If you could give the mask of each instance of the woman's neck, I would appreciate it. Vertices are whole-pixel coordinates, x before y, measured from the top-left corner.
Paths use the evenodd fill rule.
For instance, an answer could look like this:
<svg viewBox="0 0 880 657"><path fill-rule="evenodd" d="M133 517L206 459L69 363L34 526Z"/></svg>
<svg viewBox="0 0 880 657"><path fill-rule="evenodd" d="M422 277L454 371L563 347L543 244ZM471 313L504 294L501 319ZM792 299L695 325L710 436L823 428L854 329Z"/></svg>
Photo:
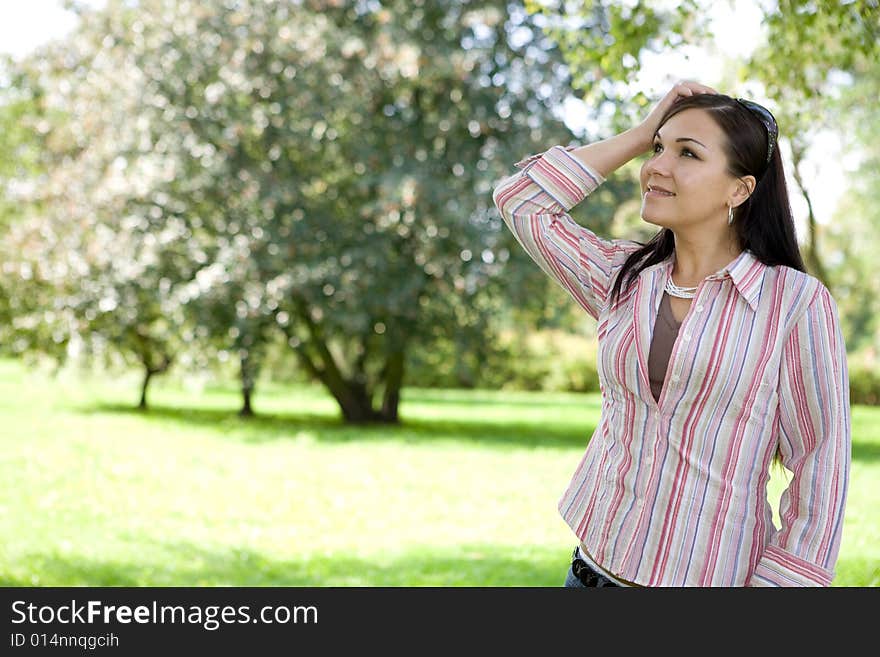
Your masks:
<svg viewBox="0 0 880 657"><path fill-rule="evenodd" d="M709 248L705 245L679 244L677 239L674 253L675 261L672 273L673 279L678 286L685 287L697 286L702 280L720 270L734 260L742 253L743 249L734 244L719 245L715 248Z"/></svg>

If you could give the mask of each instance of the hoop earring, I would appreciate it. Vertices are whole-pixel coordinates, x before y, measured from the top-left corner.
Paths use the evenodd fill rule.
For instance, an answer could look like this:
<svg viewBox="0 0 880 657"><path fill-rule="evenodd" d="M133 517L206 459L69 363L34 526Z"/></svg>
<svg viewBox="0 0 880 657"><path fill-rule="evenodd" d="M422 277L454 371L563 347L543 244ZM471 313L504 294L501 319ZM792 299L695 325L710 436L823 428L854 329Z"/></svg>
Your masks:
<svg viewBox="0 0 880 657"><path fill-rule="evenodd" d="M729 206L728 219L728 225L732 224L734 219L732 206Z"/></svg>

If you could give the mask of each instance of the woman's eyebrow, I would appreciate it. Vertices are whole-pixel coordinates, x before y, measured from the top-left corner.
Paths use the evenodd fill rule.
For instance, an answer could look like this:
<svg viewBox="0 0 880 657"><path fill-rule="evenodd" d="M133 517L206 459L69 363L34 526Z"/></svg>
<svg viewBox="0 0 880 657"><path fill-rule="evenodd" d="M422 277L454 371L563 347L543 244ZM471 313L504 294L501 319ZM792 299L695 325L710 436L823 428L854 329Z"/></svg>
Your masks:
<svg viewBox="0 0 880 657"><path fill-rule="evenodd" d="M676 143L680 142L691 141L699 145L707 150L711 150L700 142L692 138L686 137L675 139ZM659 131L656 131L654 136L660 138Z"/></svg>

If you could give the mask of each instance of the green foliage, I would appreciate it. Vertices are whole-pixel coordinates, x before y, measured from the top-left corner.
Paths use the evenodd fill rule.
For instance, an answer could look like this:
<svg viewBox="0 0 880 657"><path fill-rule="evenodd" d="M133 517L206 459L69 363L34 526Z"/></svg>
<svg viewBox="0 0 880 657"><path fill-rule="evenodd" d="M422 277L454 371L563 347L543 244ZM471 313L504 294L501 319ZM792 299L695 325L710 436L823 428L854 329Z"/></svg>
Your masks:
<svg viewBox="0 0 880 657"><path fill-rule="evenodd" d="M553 111L566 87L557 52L525 13L502 1L433 3L206 2L199 4L111 0L103 11L83 11L81 28L70 38L22 63L22 77L49 116L48 180L30 200L26 234L8 242L18 262L33 264L53 299L39 298L24 324L46 326L45 308L57 307L50 325L57 353L68 353L74 344L85 353L120 349L145 363L179 354L178 362L197 368L220 356L242 361L242 381L254 379L270 333L281 332L305 369L343 398L362 390L367 396L399 385L389 374L401 351L446 340L475 353L490 339L494 295L513 284L502 275L524 259L492 207L491 188L522 155L564 140L569 134ZM23 349L47 349L45 333L21 330L14 336ZM30 296L28 283L17 294Z"/></svg>
<svg viewBox="0 0 880 657"><path fill-rule="evenodd" d="M876 255L880 238L880 207L876 202L876 193L880 180L880 125L877 104L865 102L865 98L880 97L880 58L865 73L854 77L852 85L844 91L835 104L841 108L838 114L839 128L843 138L843 165L848 171L849 189L830 220L822 226L821 237L827 256L829 275L839 308L848 350L864 354L868 362L876 364L880 348L880 279L876 272Z"/></svg>
<svg viewBox="0 0 880 657"><path fill-rule="evenodd" d="M651 101L639 90L631 91L625 83L631 81L641 66L642 53L646 51L661 52L692 43L708 36L706 16L697 0L684 0L674 5L656 2L621 3L610 0L584 0L545 2L536 0L526 0L525 5L528 10L543 18L546 32L558 44L572 73L572 85L588 105L609 119L609 129L616 133L624 130L643 118L642 113Z"/></svg>
<svg viewBox="0 0 880 657"><path fill-rule="evenodd" d="M595 340L557 330L549 329L530 333L524 337L509 333L503 336L503 344L507 345L512 357L508 361L507 368L499 367L499 372L492 375L490 388L497 386L503 389L513 389L580 392L599 392L596 359L596 345Z"/></svg>
<svg viewBox="0 0 880 657"><path fill-rule="evenodd" d="M840 2L836 0L781 0L769 9L765 9L764 24L767 30L767 41L752 56L748 65L751 74L761 79L771 96L781 101L786 98L790 101L806 98L821 98L835 84L833 74L841 72L856 74L863 72L880 57L880 4L875 0Z"/></svg>
<svg viewBox="0 0 880 657"><path fill-rule="evenodd" d="M29 130L29 120L38 116L38 102L18 87L13 62L7 58L0 58L0 234L5 233L13 219L19 216L14 180L33 175L39 171L39 150L42 144L39 132Z"/></svg>
<svg viewBox="0 0 880 657"><path fill-rule="evenodd" d="M420 387L431 388L455 387L528 391L599 392L595 339L584 337L558 329L545 329L524 334L508 330L502 331L491 348L474 358L467 351L464 358L459 346L447 342L439 343L435 350L414 350L407 366L413 380L418 381Z"/></svg>
<svg viewBox="0 0 880 657"><path fill-rule="evenodd" d="M849 365L850 400L854 404L880 406L880 372L876 366L876 360L873 364L856 362Z"/></svg>

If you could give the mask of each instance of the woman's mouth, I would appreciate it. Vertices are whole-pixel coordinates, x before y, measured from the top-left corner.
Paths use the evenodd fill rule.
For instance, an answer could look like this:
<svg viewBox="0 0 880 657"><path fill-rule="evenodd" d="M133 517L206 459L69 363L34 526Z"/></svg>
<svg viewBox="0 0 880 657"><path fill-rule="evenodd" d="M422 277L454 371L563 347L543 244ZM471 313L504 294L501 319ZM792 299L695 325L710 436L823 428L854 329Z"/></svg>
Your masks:
<svg viewBox="0 0 880 657"><path fill-rule="evenodd" d="M645 194L645 198L670 198L675 196L675 194L669 192L665 192L660 190L649 189Z"/></svg>

